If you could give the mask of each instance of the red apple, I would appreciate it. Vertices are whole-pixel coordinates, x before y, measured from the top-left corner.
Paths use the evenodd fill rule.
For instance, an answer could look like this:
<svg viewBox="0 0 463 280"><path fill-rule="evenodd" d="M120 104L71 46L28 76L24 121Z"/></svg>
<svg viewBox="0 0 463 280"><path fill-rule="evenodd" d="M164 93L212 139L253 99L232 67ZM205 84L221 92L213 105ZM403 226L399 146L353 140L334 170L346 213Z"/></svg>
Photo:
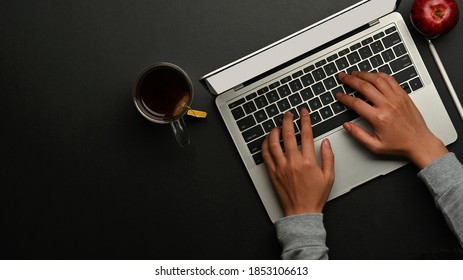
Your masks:
<svg viewBox="0 0 463 280"><path fill-rule="evenodd" d="M459 19L459 10L455 0L415 0L411 9L411 21L415 28L426 37L429 39L435 38L448 32L455 27Z"/></svg>

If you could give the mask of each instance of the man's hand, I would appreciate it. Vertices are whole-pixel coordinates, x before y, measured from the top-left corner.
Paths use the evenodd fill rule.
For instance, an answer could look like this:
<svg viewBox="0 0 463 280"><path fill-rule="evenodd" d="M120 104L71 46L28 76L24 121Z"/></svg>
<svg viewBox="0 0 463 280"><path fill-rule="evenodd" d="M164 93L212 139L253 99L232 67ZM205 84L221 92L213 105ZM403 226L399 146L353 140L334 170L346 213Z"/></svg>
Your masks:
<svg viewBox="0 0 463 280"><path fill-rule="evenodd" d="M307 213L321 213L329 195L334 179L334 156L328 139L323 140L321 147L322 164L321 168L317 162L315 153L312 129L309 113L306 109L302 109L300 114L301 118L301 150L298 149L295 133L292 114L288 112L285 114L282 127L273 129L263 143L262 148L262 155L272 182L280 200L281 205L286 216ZM280 144L280 134L282 134L285 151L284 153Z"/></svg>

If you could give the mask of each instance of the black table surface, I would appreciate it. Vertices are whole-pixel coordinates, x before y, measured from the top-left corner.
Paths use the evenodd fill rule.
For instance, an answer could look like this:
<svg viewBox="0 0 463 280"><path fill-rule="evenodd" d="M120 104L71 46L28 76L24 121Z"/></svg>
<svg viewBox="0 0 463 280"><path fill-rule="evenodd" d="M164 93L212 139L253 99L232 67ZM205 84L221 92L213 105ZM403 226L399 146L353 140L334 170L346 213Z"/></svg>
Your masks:
<svg viewBox="0 0 463 280"><path fill-rule="evenodd" d="M0 93L4 98L0 104L1 141L0 234L0 258L7 259L278 259L281 251L275 232L214 103L214 98L198 83L201 76L301 29L351 4L356 1L260 1L200 0L194 1L162 0L109 1L69 0L29 1L19 0L0 2ZM390 174L375 179L328 203L325 209L325 223L331 259L414 259L433 252L458 248L458 243L424 184L416 176L419 170L410 164ZM208 112L207 119L186 118L192 144L180 149L168 125L156 125L146 120L136 111L131 98L131 83L142 68L157 61L167 61L177 64L190 74L195 86L194 108ZM403 1L398 10L404 17L459 135L463 135L462 122L424 40L410 25L409 14L412 0ZM463 100L461 72L463 32L461 24L444 38L435 40L435 44L458 94ZM461 139L448 148L463 159Z"/></svg>

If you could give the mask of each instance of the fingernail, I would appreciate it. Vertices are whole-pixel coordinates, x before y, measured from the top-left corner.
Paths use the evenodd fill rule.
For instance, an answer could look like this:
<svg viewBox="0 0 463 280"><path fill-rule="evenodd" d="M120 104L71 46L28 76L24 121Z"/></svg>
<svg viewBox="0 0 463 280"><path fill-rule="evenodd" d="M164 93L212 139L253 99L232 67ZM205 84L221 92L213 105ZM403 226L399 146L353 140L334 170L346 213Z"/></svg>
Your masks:
<svg viewBox="0 0 463 280"><path fill-rule="evenodd" d="M341 80L342 82L342 80L346 75L346 73L344 72L340 72L338 75L339 80Z"/></svg>
<svg viewBox="0 0 463 280"><path fill-rule="evenodd" d="M352 128L351 124L350 122L346 122L343 124L343 128L349 132L351 132Z"/></svg>
<svg viewBox="0 0 463 280"><path fill-rule="evenodd" d="M331 144L328 138L324 139L322 143L325 148L327 148L331 149Z"/></svg>

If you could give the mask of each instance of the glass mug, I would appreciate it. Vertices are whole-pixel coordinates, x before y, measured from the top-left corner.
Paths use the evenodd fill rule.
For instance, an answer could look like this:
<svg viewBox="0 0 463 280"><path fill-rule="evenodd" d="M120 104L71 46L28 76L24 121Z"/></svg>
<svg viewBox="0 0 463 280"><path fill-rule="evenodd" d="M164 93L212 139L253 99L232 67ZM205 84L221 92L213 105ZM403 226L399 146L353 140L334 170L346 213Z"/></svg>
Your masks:
<svg viewBox="0 0 463 280"><path fill-rule="evenodd" d="M189 144L190 140L183 117L183 116L189 109L192 102L194 93L192 83L186 72L179 67L173 64L165 62L161 62L149 66L143 69L134 81L132 92L133 100L138 111L147 119L155 123L164 124L170 123L172 129L178 144L182 147Z"/></svg>

